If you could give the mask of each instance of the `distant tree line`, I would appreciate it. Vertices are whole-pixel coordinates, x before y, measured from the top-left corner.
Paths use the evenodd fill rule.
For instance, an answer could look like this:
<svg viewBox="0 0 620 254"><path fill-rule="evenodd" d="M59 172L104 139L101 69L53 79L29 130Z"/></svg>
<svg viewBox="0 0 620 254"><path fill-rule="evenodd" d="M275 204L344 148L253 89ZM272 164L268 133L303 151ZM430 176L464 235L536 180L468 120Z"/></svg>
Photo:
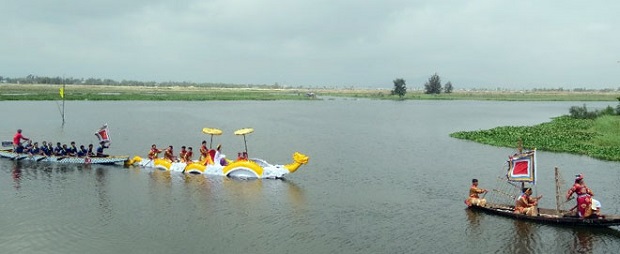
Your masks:
<svg viewBox="0 0 620 254"><path fill-rule="evenodd" d="M452 93L453 89L454 89L452 84L449 80L445 85L442 86L440 76L436 73L434 73L424 85L424 90L426 94L439 94L443 92L446 93Z"/></svg>
<svg viewBox="0 0 620 254"><path fill-rule="evenodd" d="M450 81L446 83L446 84L442 86L441 79L437 73L436 73L430 77L428 81L424 85L424 90L426 94L439 94L443 92L446 93L452 93L454 87ZM391 91L391 95L398 95L400 99L403 99L407 91L406 87L406 83L404 79L400 78L393 81L394 85L394 89Z"/></svg>
<svg viewBox="0 0 620 254"><path fill-rule="evenodd" d="M15 78L0 76L0 83L27 84L48 84L83 85L99 85L122 86L194 86L213 87L236 88L249 88L254 87L274 89L289 89L294 87L279 85L277 82L271 85L263 84L238 84L216 83L199 83L183 81L184 82L176 82L170 81L166 82L144 81L125 80L117 81L112 79L90 78L85 79L83 78L73 78L37 76L31 74L25 77L21 77ZM299 86L295 88L302 89L303 87Z"/></svg>

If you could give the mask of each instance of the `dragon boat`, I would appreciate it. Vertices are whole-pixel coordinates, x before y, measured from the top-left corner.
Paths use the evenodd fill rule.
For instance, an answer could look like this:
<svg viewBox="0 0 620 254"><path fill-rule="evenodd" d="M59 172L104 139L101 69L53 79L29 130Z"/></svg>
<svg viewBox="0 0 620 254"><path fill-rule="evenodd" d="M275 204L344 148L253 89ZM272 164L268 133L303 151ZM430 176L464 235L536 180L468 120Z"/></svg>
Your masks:
<svg viewBox="0 0 620 254"><path fill-rule="evenodd" d="M19 161L23 160L25 161L46 162L63 163L86 164L101 164L105 165L120 164L124 164L129 158L129 156L119 156L97 157L80 157L60 156L56 156L32 155L21 153L16 153L11 150L13 149L4 149L0 151L0 157Z"/></svg>
<svg viewBox="0 0 620 254"><path fill-rule="evenodd" d="M293 162L285 165L273 165L262 159L247 157L247 142L245 142L245 135L249 134L253 132L253 128L246 128L235 131L234 135L244 135L245 153L235 160L230 160L224 158L220 160L216 154L216 150L210 149L209 155L201 160L187 163L162 158L148 159L144 159L137 155L133 159L129 160L127 164L148 168L154 168L169 171L193 174L199 174L214 175L248 179L257 178L275 179L282 178L284 175L296 172L298 168L307 163L310 159L305 155L296 151L292 156ZM213 128L204 128L203 133L211 135L211 144L213 143L212 139L214 135L221 135L223 131Z"/></svg>
<svg viewBox="0 0 620 254"><path fill-rule="evenodd" d="M536 182L536 150L527 151L523 151L519 143L519 152L509 157L507 172L505 176L498 177L498 184L497 188L493 189L492 196L489 198L490 202L486 202L482 205L475 205L471 204L467 207L472 210L519 220L566 226L591 227L599 227L620 226L620 215L611 215L609 214L585 217L580 217L575 210L576 206L571 209L562 208L571 200L562 200L563 197L561 188L563 181L561 178L559 169L555 167L555 208L540 208L534 205L536 212L532 215L515 212L515 200L521 195L521 191L524 187L526 183L534 185Z"/></svg>
<svg viewBox="0 0 620 254"><path fill-rule="evenodd" d="M66 156L46 155L23 153L17 153L12 150L14 149L0 149L0 157L20 161L50 162L59 163L86 164L100 164L104 165L125 164L129 161L129 156L107 156L103 157L95 156L85 156L81 157L73 156ZM110 137L108 125L104 124L101 128L94 133L101 144L105 144L108 149L111 141ZM8 147L14 144L10 141L2 141L2 147Z"/></svg>

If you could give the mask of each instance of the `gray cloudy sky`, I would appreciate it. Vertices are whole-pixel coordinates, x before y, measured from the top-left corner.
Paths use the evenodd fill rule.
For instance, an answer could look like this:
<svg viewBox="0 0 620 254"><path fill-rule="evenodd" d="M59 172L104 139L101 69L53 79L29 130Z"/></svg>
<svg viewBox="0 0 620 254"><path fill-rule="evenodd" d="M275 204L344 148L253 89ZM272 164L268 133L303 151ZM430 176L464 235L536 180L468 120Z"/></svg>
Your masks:
<svg viewBox="0 0 620 254"><path fill-rule="evenodd" d="M79 78L109 78L117 80L214 82L245 84L278 84L295 86L362 87L378 87L391 88L395 78L405 78L408 87L420 87L434 73L439 74L443 82L451 81L455 88L598 88L620 88L620 0L601 1L475 0L461 1L423 0L102 0L0 0L0 76L23 77L29 74L40 76L61 76Z"/></svg>

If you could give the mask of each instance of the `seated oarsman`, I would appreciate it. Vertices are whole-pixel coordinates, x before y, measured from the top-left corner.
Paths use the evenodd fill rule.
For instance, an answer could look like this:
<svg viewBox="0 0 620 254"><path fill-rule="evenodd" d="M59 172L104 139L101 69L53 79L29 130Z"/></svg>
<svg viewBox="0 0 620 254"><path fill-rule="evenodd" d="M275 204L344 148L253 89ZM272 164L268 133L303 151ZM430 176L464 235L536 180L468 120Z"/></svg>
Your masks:
<svg viewBox="0 0 620 254"><path fill-rule="evenodd" d="M38 145L38 142L34 142L33 147L28 150L28 154L32 156L35 155L39 155L41 154L41 150Z"/></svg>
<svg viewBox="0 0 620 254"><path fill-rule="evenodd" d="M79 157L83 157L87 156L88 152L88 150L83 146L85 145L80 145L80 147L77 151L77 156Z"/></svg>
<svg viewBox="0 0 620 254"><path fill-rule="evenodd" d="M70 143L70 147L68 147L67 151L67 155L70 156L78 156L78 150L74 141L71 141Z"/></svg>
<svg viewBox="0 0 620 254"><path fill-rule="evenodd" d="M148 158L151 160L156 159L158 156L162 151L156 147L156 144L152 144L151 148L148 154Z"/></svg>
<svg viewBox="0 0 620 254"><path fill-rule="evenodd" d="M70 152L69 149L66 144L62 144L61 150L61 154L59 155L64 156L70 156L69 153Z"/></svg>
<svg viewBox="0 0 620 254"><path fill-rule="evenodd" d="M48 144L48 152L47 156L50 156L54 154L54 151L53 142L49 141Z"/></svg>
<svg viewBox="0 0 620 254"><path fill-rule="evenodd" d="M199 150L200 154L200 159L198 160L202 161L206 159L208 155L209 150L206 146L207 142L203 140L201 144L201 146Z"/></svg>
<svg viewBox="0 0 620 254"><path fill-rule="evenodd" d="M164 152L164 159L166 159L172 162L175 162L176 160L175 155L174 157L173 147L171 144Z"/></svg>
<svg viewBox="0 0 620 254"><path fill-rule="evenodd" d="M479 194L489 192L485 189L479 188L478 185L478 179L472 179L472 185L470 186L468 198L464 201L467 206L485 206L486 204L486 199L482 198L480 198Z"/></svg>
<svg viewBox="0 0 620 254"><path fill-rule="evenodd" d="M46 141L42 141L42 144L40 148L41 152L39 153L42 155L48 155L48 149L49 151L47 144L47 142Z"/></svg>
<svg viewBox="0 0 620 254"><path fill-rule="evenodd" d="M537 197L531 197L532 193L532 189L528 187L527 188L523 188L523 192L516 201L515 204L515 208L514 212L516 213L529 215L532 216L536 216L538 215L538 211L537 206L538 202L542 197L542 195Z"/></svg>
<svg viewBox="0 0 620 254"><path fill-rule="evenodd" d="M185 160L185 156L187 152L186 147L187 146L183 146L182 145L181 150L178 157L180 161L185 163L186 162Z"/></svg>
<svg viewBox="0 0 620 254"><path fill-rule="evenodd" d="M33 147L33 142L30 138L30 140L28 140L26 144L24 146L24 152L29 153L29 152Z"/></svg>
<svg viewBox="0 0 620 254"><path fill-rule="evenodd" d="M93 150L93 144L89 144L88 147L87 156L90 157L95 157L96 155Z"/></svg>
<svg viewBox="0 0 620 254"><path fill-rule="evenodd" d="M63 156L64 154L64 149L62 147L60 142L57 142L56 147L54 147L53 151L53 155L59 156Z"/></svg>
<svg viewBox="0 0 620 254"><path fill-rule="evenodd" d="M192 147L188 147L186 153L184 155L183 161L186 163L192 163L193 149Z"/></svg>

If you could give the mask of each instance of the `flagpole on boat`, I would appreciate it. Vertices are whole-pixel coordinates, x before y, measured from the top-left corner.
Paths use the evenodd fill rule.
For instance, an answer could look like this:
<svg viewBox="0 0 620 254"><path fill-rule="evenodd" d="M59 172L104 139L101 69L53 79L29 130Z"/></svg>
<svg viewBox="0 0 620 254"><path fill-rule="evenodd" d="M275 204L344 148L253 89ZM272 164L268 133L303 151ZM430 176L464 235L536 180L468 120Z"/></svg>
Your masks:
<svg viewBox="0 0 620 254"><path fill-rule="evenodd" d="M62 99L62 107L60 111L62 120L62 126L64 126L65 122L65 99L64 95L65 85L64 79L63 78L63 83L61 88L59 90L59 94Z"/></svg>

